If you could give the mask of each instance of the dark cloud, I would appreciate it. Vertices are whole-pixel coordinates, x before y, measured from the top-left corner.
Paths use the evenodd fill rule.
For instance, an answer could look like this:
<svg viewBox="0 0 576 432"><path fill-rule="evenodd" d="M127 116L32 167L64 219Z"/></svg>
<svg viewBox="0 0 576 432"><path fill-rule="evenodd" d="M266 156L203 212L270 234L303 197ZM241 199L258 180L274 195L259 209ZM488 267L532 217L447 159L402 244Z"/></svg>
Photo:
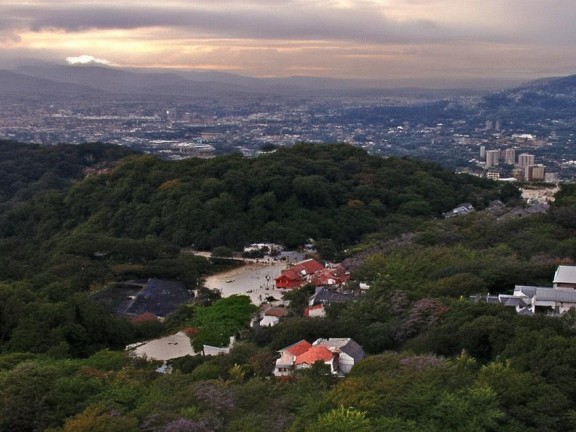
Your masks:
<svg viewBox="0 0 576 432"><path fill-rule="evenodd" d="M285 2L253 2L251 8L244 6L217 7L221 2L213 2L210 7L184 7L178 8L142 6L102 6L94 5L64 6L51 4L45 7L14 6L10 8L0 8L3 16L17 17L16 23L26 23L27 27L35 31L54 30L73 32L96 29L141 29L155 27L172 27L186 30L196 37L255 39L326 40L336 40L371 43L429 43L456 40L492 40L498 36L469 28L449 28L428 20L395 21L385 17L373 3L361 2L362 7L349 8L327 7L320 2L306 4L286 0Z"/></svg>

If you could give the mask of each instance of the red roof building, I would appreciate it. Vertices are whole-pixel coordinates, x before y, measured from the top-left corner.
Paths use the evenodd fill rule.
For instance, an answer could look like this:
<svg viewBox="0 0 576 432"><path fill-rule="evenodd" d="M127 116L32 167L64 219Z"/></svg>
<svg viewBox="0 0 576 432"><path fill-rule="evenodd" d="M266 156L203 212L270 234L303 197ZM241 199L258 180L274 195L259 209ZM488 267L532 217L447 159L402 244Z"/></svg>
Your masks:
<svg viewBox="0 0 576 432"><path fill-rule="evenodd" d="M312 367L316 362L321 362L329 366L332 374L344 375L350 372L354 365L364 358L364 352L361 346L349 338L332 338L328 339L319 339L312 344L302 340L280 351L280 357L276 360L273 374L279 378L290 376L294 370L299 369Z"/></svg>
<svg viewBox="0 0 576 432"><path fill-rule="evenodd" d="M309 350L302 354L296 357L295 364L296 367L304 367L311 366L315 363L319 361L326 363L328 363L332 361L334 357L334 353L333 353L326 347L321 345L319 346L312 346Z"/></svg>
<svg viewBox="0 0 576 432"><path fill-rule="evenodd" d="M309 342L305 340L302 340L284 349L283 351L287 351L295 356L298 356L304 353L309 350L312 346Z"/></svg>
<svg viewBox="0 0 576 432"><path fill-rule="evenodd" d="M316 272L312 276L312 282L315 287L322 286L328 286L341 285L348 281L350 278L349 274L343 266L339 265L332 268L324 268Z"/></svg>
<svg viewBox="0 0 576 432"><path fill-rule="evenodd" d="M311 282L312 276L317 272L324 269L324 265L313 259L310 259L303 261L296 264L292 267L283 271L280 276L276 277L275 280L276 288L281 289L294 289L299 288Z"/></svg>

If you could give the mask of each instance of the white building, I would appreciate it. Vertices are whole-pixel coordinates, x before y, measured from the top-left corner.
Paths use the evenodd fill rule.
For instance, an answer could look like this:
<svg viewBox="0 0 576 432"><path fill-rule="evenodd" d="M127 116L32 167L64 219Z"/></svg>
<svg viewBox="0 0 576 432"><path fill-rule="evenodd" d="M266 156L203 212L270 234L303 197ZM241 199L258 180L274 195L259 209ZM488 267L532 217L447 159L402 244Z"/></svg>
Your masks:
<svg viewBox="0 0 576 432"><path fill-rule="evenodd" d="M554 276L553 283L553 287L559 289L571 289L576 290L576 266L572 266L560 265L557 269Z"/></svg>
<svg viewBox="0 0 576 432"><path fill-rule="evenodd" d="M519 313L531 315L539 312L555 314L563 314L573 308L576 308L576 266L559 266L555 273L553 281L553 287L540 287L517 285L512 295L508 295L502 294L498 295L498 301L503 304L510 307L514 307Z"/></svg>

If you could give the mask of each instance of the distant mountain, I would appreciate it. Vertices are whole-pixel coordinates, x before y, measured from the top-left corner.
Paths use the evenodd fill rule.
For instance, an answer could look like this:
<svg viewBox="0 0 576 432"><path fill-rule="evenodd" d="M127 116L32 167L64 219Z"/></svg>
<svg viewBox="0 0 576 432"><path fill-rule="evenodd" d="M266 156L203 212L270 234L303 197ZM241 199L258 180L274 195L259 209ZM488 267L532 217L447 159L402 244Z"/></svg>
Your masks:
<svg viewBox="0 0 576 432"><path fill-rule="evenodd" d="M91 87L101 91L126 94L152 94L175 95L209 95L223 91L222 86L217 83L204 82L200 83L192 81L171 72L137 72L104 66L84 65L67 65L43 64L41 65L27 65L18 67L16 71L21 74L67 84ZM225 91L231 91L228 87Z"/></svg>
<svg viewBox="0 0 576 432"><path fill-rule="evenodd" d="M542 118L565 119L572 119L576 117L576 75L566 77L548 78L536 80L514 88L490 94L484 97L480 107L498 114L506 114L513 117L520 116L525 120Z"/></svg>
<svg viewBox="0 0 576 432"><path fill-rule="evenodd" d="M5 96L55 96L59 95L66 96L86 96L94 94L95 90L87 86L82 85L58 82L43 78L23 75L12 71L0 70L0 95Z"/></svg>
<svg viewBox="0 0 576 432"><path fill-rule="evenodd" d="M395 88L387 81L343 79L301 76L274 78L259 78L218 71L188 70L188 71L156 69L125 69L100 65L67 65L29 60L28 64L23 60L13 66L13 71L19 74L65 84L89 87L100 91L118 94L192 96L208 97L229 96L240 96L246 93L288 96L334 96L357 97L375 96L390 97L414 96L435 99L456 95L478 95L478 90L449 89L445 87L441 89L432 89L419 86L406 86L402 88Z"/></svg>

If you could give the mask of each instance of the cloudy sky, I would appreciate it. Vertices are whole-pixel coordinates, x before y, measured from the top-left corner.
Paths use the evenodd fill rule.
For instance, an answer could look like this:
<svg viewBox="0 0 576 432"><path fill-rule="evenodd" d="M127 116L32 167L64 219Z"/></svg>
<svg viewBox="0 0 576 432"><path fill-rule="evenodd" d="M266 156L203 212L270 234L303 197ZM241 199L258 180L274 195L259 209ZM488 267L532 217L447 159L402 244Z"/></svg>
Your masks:
<svg viewBox="0 0 576 432"><path fill-rule="evenodd" d="M506 78L523 79L576 73L576 0L207 0L73 0L2 0L0 4L0 59L30 57L60 62L92 59L113 65L136 67L166 67L214 69L256 76L280 76L303 75L369 79Z"/></svg>

